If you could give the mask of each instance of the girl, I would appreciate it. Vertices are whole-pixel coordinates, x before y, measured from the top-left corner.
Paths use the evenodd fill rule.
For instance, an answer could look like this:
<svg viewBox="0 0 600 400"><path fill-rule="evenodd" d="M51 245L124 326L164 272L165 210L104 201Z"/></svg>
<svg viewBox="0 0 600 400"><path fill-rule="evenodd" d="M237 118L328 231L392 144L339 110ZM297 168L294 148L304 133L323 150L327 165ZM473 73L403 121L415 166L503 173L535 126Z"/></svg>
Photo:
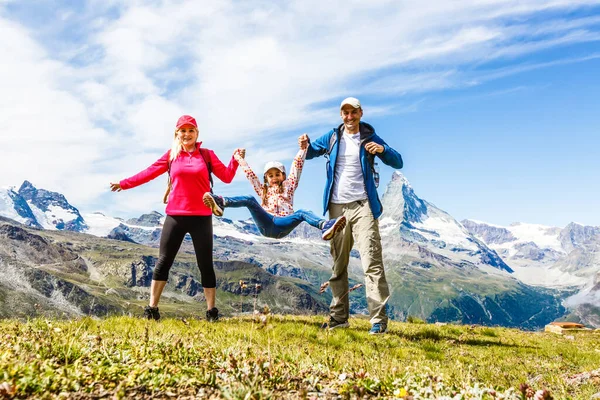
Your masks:
<svg viewBox="0 0 600 400"><path fill-rule="evenodd" d="M281 238L286 236L298 225L303 221L321 230L323 240L329 240L345 227L346 221L344 216L329 220L322 219L310 211L300 210L293 212L293 196L298 185L300 176L306 155L306 145L303 150L302 147L295 157L291 167L289 176L286 176L286 170L283 164L277 161L268 162L264 167L263 182L261 182L244 159L245 151L242 149L234 153L234 157L239 163L255 191L262 199L261 204L252 196L224 197L216 196L209 192L204 193L203 203L210 208L214 215L222 216L224 207L247 207L250 212L255 223L262 235L273 238Z"/></svg>
<svg viewBox="0 0 600 400"><path fill-rule="evenodd" d="M184 115L177 122L171 150L167 151L159 160L140 173L116 183L110 183L111 191L127 190L143 184L169 171L172 188L169 194L165 220L161 234L158 260L154 270L149 304L144 311L144 316L149 319L160 320L158 304L168 278L168 274L186 233L190 234L193 243L207 305L206 319L212 322L219 319L218 310L215 306L216 294L216 280L212 258L213 250L212 211L196 199L210 188L208 164L212 165L212 173L225 183L230 183L234 177L239 163L232 158L227 167L220 161L213 151L201 148L201 142L197 142L198 132L196 120L192 116ZM239 149L235 153L239 153L243 150Z"/></svg>

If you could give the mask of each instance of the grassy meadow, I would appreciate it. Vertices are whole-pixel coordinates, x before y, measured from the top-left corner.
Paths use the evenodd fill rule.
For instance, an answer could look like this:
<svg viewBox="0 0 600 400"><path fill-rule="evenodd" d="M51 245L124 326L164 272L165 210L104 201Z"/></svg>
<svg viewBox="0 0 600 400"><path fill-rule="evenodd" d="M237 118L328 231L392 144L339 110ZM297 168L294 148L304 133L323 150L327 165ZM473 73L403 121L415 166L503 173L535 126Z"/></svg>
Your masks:
<svg viewBox="0 0 600 400"><path fill-rule="evenodd" d="M63 320L34 319L28 321L0 320L0 398L221 398L244 399L289 398L319 398L490 399L589 399L600 390L600 370L597 376L577 375L600 369L600 333L596 332L564 336L548 333L476 326L442 325L391 322L388 334L375 336L368 334L369 322L361 318L351 318L351 328L328 331L318 329L325 317L284 316L265 313L229 318L214 323L193 319L164 319L158 322L129 317Z"/></svg>

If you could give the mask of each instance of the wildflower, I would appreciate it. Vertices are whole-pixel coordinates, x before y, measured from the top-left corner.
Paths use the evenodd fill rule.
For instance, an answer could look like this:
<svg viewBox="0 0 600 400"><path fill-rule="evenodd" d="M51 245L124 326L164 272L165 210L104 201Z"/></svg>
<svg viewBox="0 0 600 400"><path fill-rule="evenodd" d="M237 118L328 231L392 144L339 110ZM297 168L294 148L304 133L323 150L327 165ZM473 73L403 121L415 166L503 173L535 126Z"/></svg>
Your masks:
<svg viewBox="0 0 600 400"><path fill-rule="evenodd" d="M320 294L324 293L329 285L329 281L327 281L323 283L320 288L319 292Z"/></svg>
<svg viewBox="0 0 600 400"><path fill-rule="evenodd" d="M533 400L552 400L553 398L548 390L544 389L545 390L538 390L535 394L533 398L535 399Z"/></svg>
<svg viewBox="0 0 600 400"><path fill-rule="evenodd" d="M362 369L359 371L354 373L355 380L356 379L362 379L366 378L369 374L363 369Z"/></svg>
<svg viewBox="0 0 600 400"><path fill-rule="evenodd" d="M268 321L268 316L266 315L262 315L259 317L260 323L264 326L266 326Z"/></svg>
<svg viewBox="0 0 600 400"><path fill-rule="evenodd" d="M345 373L341 373L338 377L339 380L342 381L346 380L347 376L347 374Z"/></svg>
<svg viewBox="0 0 600 400"><path fill-rule="evenodd" d="M394 396L398 398L403 398L407 396L408 394L408 393L404 387L399 389L394 390Z"/></svg>
<svg viewBox="0 0 600 400"><path fill-rule="evenodd" d="M13 396L16 392L16 387L12 385L7 382L4 382L0 384L0 397L4 398L8 398Z"/></svg>
<svg viewBox="0 0 600 400"><path fill-rule="evenodd" d="M247 282L246 282L242 280L240 280L239 283L240 287L242 290L247 288Z"/></svg>

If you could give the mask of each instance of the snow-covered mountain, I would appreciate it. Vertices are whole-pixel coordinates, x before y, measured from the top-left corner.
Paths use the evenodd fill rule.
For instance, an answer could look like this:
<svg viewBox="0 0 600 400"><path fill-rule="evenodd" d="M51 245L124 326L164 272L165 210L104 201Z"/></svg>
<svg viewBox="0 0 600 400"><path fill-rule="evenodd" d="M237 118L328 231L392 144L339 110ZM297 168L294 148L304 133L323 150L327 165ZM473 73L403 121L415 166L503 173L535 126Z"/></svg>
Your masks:
<svg viewBox="0 0 600 400"><path fill-rule="evenodd" d="M600 228L571 223L564 228L522 223L514 223L505 227L474 220L465 220L461 223L472 233L497 252L515 272L515 276L528 284L547 287L582 287L589 283L600 269Z"/></svg>
<svg viewBox="0 0 600 400"><path fill-rule="evenodd" d="M42 227L37 221L33 212L25 200L12 188L0 188L0 215L11 219L31 227L42 228Z"/></svg>
<svg viewBox="0 0 600 400"><path fill-rule="evenodd" d="M417 246L423 251L434 253L460 265L467 265L490 267L511 273L511 269L494 250L478 239L449 214L432 204L418 197L409 182L403 174L395 171L382 200L384 212L380 220L381 237L387 242L386 249L395 247L393 241L399 237L405 242Z"/></svg>
<svg viewBox="0 0 600 400"><path fill-rule="evenodd" d="M17 194L25 201L35 218L35 221L45 229L67 230L81 232L85 231L87 227L77 208L71 205L62 194L41 189L38 189L28 181L24 181Z"/></svg>
<svg viewBox="0 0 600 400"><path fill-rule="evenodd" d="M553 288L575 290L575 294L565 299L564 305L581 321L594 326L600 326L600 227L586 226L572 222L564 228L552 227L532 224L516 223L506 227L494 225L479 221L466 220L462 223L471 232L497 251L513 269L517 278L531 285Z"/></svg>

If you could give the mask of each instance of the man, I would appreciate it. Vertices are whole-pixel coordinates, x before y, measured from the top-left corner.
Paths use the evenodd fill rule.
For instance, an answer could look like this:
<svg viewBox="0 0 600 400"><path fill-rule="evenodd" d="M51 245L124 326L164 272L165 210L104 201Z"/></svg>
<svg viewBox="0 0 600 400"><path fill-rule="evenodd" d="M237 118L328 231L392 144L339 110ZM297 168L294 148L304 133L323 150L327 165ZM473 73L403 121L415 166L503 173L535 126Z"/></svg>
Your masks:
<svg viewBox="0 0 600 400"><path fill-rule="evenodd" d="M358 247L364 272L368 307L372 326L369 334L381 334L386 332L388 319L386 305L389 298L389 290L384 271L380 232L377 218L382 214L382 205L378 196L374 175L374 157L376 156L384 163L396 169L402 168L403 162L399 153L387 145L375 132L372 126L361 121L363 110L358 99L350 97L343 100L340 107L340 113L343 123L339 126L311 143L306 133L298 138L300 146L308 144L307 159L325 155L329 159L327 165L327 180L324 195L324 210L329 212L329 218L336 218L342 215L346 217L347 224L343 231L331 240L331 252L334 263L331 277L329 281L333 296L331 305L329 322L324 324L322 328L331 329L349 327L349 298L348 265L350 253L355 241Z"/></svg>

